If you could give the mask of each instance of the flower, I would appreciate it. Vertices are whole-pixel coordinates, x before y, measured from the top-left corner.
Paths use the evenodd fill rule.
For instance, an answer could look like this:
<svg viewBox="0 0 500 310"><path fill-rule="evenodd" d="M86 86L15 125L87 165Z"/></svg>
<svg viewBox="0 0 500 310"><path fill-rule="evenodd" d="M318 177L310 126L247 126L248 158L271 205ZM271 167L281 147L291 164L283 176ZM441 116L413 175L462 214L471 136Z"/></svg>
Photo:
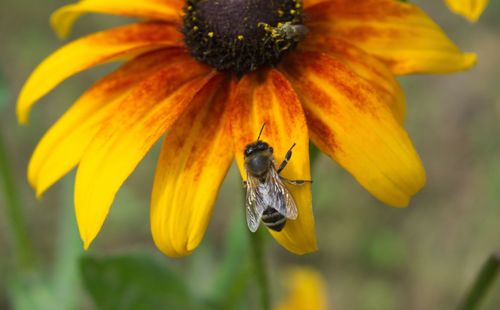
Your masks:
<svg viewBox="0 0 500 310"><path fill-rule="evenodd" d="M292 310L297 309L324 310L328 309L328 301L326 289L326 284L324 279L320 273L314 269L306 267L295 267L289 269L286 277L287 295L275 309L278 310Z"/></svg>
<svg viewBox="0 0 500 310"><path fill-rule="evenodd" d="M188 0L187 4L179 0L83 0L63 7L53 14L51 22L61 36L67 35L76 19L84 13L103 13L137 17L146 20L82 37L64 46L45 59L30 76L20 94L17 107L18 120L24 124L34 103L68 77L88 68L111 61L126 60L125 64L93 85L74 104L52 127L40 141L29 164L28 177L38 196L77 165L74 197L77 221L84 247L88 248L101 229L118 190L152 146L166 133L156 171L151 200L151 228L154 241L161 251L170 256L187 255L199 245L205 232L219 188L234 157L244 179L243 152L245 145L255 140L262 123L267 124L262 138L273 147L276 161L280 163L291 144L296 143L293 156L282 175L290 179L310 179L309 139L350 173L367 191L386 204L402 208L425 183L425 173L420 160L403 126L405 106L404 97L395 75L426 72L443 73L466 69L475 63L475 55L462 53L424 12L414 5L391 0L305 0L255 1L249 2L229 0ZM288 222L282 232L270 232L280 244L293 253L302 254L316 250L310 186L289 186L298 207L298 219Z"/></svg>
<svg viewBox="0 0 500 310"><path fill-rule="evenodd" d="M463 16L471 22L476 22L488 4L488 0L446 0L446 3L452 12Z"/></svg>

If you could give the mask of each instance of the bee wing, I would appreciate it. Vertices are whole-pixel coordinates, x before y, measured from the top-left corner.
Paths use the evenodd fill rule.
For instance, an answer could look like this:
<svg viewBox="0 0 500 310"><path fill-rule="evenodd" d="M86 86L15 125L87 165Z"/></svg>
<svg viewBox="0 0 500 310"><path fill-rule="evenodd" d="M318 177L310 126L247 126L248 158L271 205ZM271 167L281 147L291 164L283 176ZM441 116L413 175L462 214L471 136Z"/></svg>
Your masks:
<svg viewBox="0 0 500 310"><path fill-rule="evenodd" d="M247 189L246 196L246 214L247 224L251 232L255 232L258 228L261 220L262 215L266 208L265 200L259 187L260 183L257 179L248 174L246 184Z"/></svg>
<svg viewBox="0 0 500 310"><path fill-rule="evenodd" d="M288 218L294 220L298 217L298 211L293 197L289 190L287 189L276 170L272 167L270 171L269 176L270 180L266 183L270 185L270 195L272 199L271 207L278 211L279 213Z"/></svg>

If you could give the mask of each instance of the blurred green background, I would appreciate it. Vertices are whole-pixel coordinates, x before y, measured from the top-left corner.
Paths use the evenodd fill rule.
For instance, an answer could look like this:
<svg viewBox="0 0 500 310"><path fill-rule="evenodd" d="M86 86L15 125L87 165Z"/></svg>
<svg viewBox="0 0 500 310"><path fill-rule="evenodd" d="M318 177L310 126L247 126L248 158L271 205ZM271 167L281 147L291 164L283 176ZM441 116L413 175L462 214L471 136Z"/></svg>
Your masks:
<svg viewBox="0 0 500 310"><path fill-rule="evenodd" d="M283 275L289 266L306 265L315 267L326 278L329 303L335 309L450 309L456 305L470 286L481 265L492 252L500 249L500 93L499 89L500 69L500 2L493 1L478 23L473 25L449 12L442 1L416 0L446 31L461 49L478 53L478 65L468 72L451 75L400 77L407 96L407 127L427 169L428 181L426 187L413 199L409 209L395 209L382 205L361 188L350 176L326 156L321 155L313 167L313 198L320 252L298 257L287 252L267 237L267 258L274 304L283 296ZM0 0L0 128L28 227L29 240L35 248L35 261L31 271L20 274L12 271L20 263L14 252L13 236L6 219L5 192L0 191L0 309L12 307L12 300L19 308L50 309L132 308L144 302L174 309L186 307L183 297L193 296L207 304L236 308L236 304L243 303L242 309L257 308L247 235L245 231L239 174L233 166L223 186L208 230L201 246L189 257L178 259L164 257L154 246L149 231L149 199L158 147L153 149L120 191L103 229L89 251L82 251L72 208L72 173L48 191L38 202L25 177L30 154L45 131L90 84L115 65L109 65L87 71L65 82L43 99L34 109L29 126L18 126L15 117L15 100L22 84L37 64L61 44L49 27L48 20L50 13L68 1ZM124 22L120 18L90 15L78 22L73 37ZM500 280L496 282L481 309L500 309Z"/></svg>

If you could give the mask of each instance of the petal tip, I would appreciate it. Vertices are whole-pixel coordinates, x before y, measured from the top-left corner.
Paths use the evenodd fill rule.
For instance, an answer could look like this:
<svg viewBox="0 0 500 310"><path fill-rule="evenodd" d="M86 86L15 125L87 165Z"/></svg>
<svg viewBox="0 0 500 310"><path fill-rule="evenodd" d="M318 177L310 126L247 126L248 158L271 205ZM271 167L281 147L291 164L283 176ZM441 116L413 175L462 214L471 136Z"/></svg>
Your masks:
<svg viewBox="0 0 500 310"><path fill-rule="evenodd" d="M464 68L467 69L468 69L476 65L477 61L477 54L473 53L464 53Z"/></svg>
<svg viewBox="0 0 500 310"><path fill-rule="evenodd" d="M68 12L68 5L53 12L50 18L50 24L53 30L60 39L64 39L68 37L71 32L73 23L76 18Z"/></svg>
<svg viewBox="0 0 500 310"><path fill-rule="evenodd" d="M38 184L37 179L33 170L30 165L29 167L28 165L27 179L30 186L37 191L38 191L37 186Z"/></svg>
<svg viewBox="0 0 500 310"><path fill-rule="evenodd" d="M464 16L466 20L470 23L476 23L478 20L480 16L481 15L467 15L463 14L465 15L461 15Z"/></svg>
<svg viewBox="0 0 500 310"><path fill-rule="evenodd" d="M477 22L488 4L488 0L468 1L446 0L447 5L452 12L465 18L468 22L473 23Z"/></svg>
<svg viewBox="0 0 500 310"><path fill-rule="evenodd" d="M40 201L41 201L41 200L43 197L44 191L40 190L42 189L36 188L35 191L35 195L37 200Z"/></svg>
<svg viewBox="0 0 500 310"><path fill-rule="evenodd" d="M92 243L96 236L96 234L91 235L88 230L88 227L83 227L82 223L80 218L78 218L78 211L77 214L77 222L80 234L80 237L82 241L84 250L87 251Z"/></svg>
<svg viewBox="0 0 500 310"><path fill-rule="evenodd" d="M393 202L387 203L389 206L400 209L407 208L409 206L410 200L411 199L409 196L408 198L400 200L400 201Z"/></svg>
<svg viewBox="0 0 500 310"><path fill-rule="evenodd" d="M193 250L185 249L185 251L178 251L178 249L174 249L162 246L161 246L158 244L156 244L157 248L165 255L172 258L179 258L187 256L191 254Z"/></svg>
<svg viewBox="0 0 500 310"><path fill-rule="evenodd" d="M35 189L36 197L37 199L41 199L47 190L51 187L52 183L50 184L46 184L48 183L44 180L38 180L31 186Z"/></svg>
<svg viewBox="0 0 500 310"><path fill-rule="evenodd" d="M292 251L294 254L299 255L304 255L313 253L318 251L319 250L317 245L315 241L314 245L311 245L311 247L302 249L297 249L297 251Z"/></svg>
<svg viewBox="0 0 500 310"><path fill-rule="evenodd" d="M311 236L306 240L304 239L300 240L296 239L292 239L289 237L285 237L283 238L279 235L284 232L278 232L272 231L268 229L275 240L288 251L296 255L304 255L312 253L318 251L317 242L315 236Z"/></svg>
<svg viewBox="0 0 500 310"><path fill-rule="evenodd" d="M155 231L152 224L151 230L153 241L158 249L165 255L172 258L178 258L186 256L190 254L194 248L190 249L187 246L180 249L174 246L171 240L166 239L159 234L161 231Z"/></svg>
<svg viewBox="0 0 500 310"><path fill-rule="evenodd" d="M86 242L84 239L83 244L83 249L86 251L88 251L89 247L91 242Z"/></svg>
<svg viewBox="0 0 500 310"><path fill-rule="evenodd" d="M186 246L187 255L189 254L197 248L201 240L191 238L190 237Z"/></svg>
<svg viewBox="0 0 500 310"><path fill-rule="evenodd" d="M18 123L21 125L27 125L29 121L29 111L22 107L26 106L25 101L26 100L22 100L22 95L21 93L20 98L17 103L16 114Z"/></svg>
<svg viewBox="0 0 500 310"><path fill-rule="evenodd" d="M29 184L34 191L35 193L35 197L39 202L43 197L43 193L44 195L45 191L39 184L37 178L32 175L33 174L28 173L28 178L27 176L28 182Z"/></svg>

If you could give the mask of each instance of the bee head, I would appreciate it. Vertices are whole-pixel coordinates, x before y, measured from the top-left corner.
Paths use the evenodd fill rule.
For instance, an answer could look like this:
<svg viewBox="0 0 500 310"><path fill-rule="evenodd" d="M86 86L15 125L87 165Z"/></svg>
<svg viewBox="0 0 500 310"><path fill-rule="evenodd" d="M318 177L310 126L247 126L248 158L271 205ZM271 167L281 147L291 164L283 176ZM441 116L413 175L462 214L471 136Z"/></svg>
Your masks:
<svg viewBox="0 0 500 310"><path fill-rule="evenodd" d="M265 142L260 140L260 138L264 129L265 125L265 123L264 122L257 137L257 141L251 144L248 144L245 148L244 154L245 158L263 151L269 150L271 154L273 153L273 149L269 145L269 144Z"/></svg>
<svg viewBox="0 0 500 310"><path fill-rule="evenodd" d="M259 140L251 144L248 144L245 148L244 154L245 158L258 153L268 150L272 155L273 151L273 148L269 146L269 144L263 141Z"/></svg>
<svg viewBox="0 0 500 310"><path fill-rule="evenodd" d="M260 177L266 174L272 164L272 157L273 149L268 143L261 141L257 141L253 143L246 146L244 153L245 167L250 174L257 177Z"/></svg>

